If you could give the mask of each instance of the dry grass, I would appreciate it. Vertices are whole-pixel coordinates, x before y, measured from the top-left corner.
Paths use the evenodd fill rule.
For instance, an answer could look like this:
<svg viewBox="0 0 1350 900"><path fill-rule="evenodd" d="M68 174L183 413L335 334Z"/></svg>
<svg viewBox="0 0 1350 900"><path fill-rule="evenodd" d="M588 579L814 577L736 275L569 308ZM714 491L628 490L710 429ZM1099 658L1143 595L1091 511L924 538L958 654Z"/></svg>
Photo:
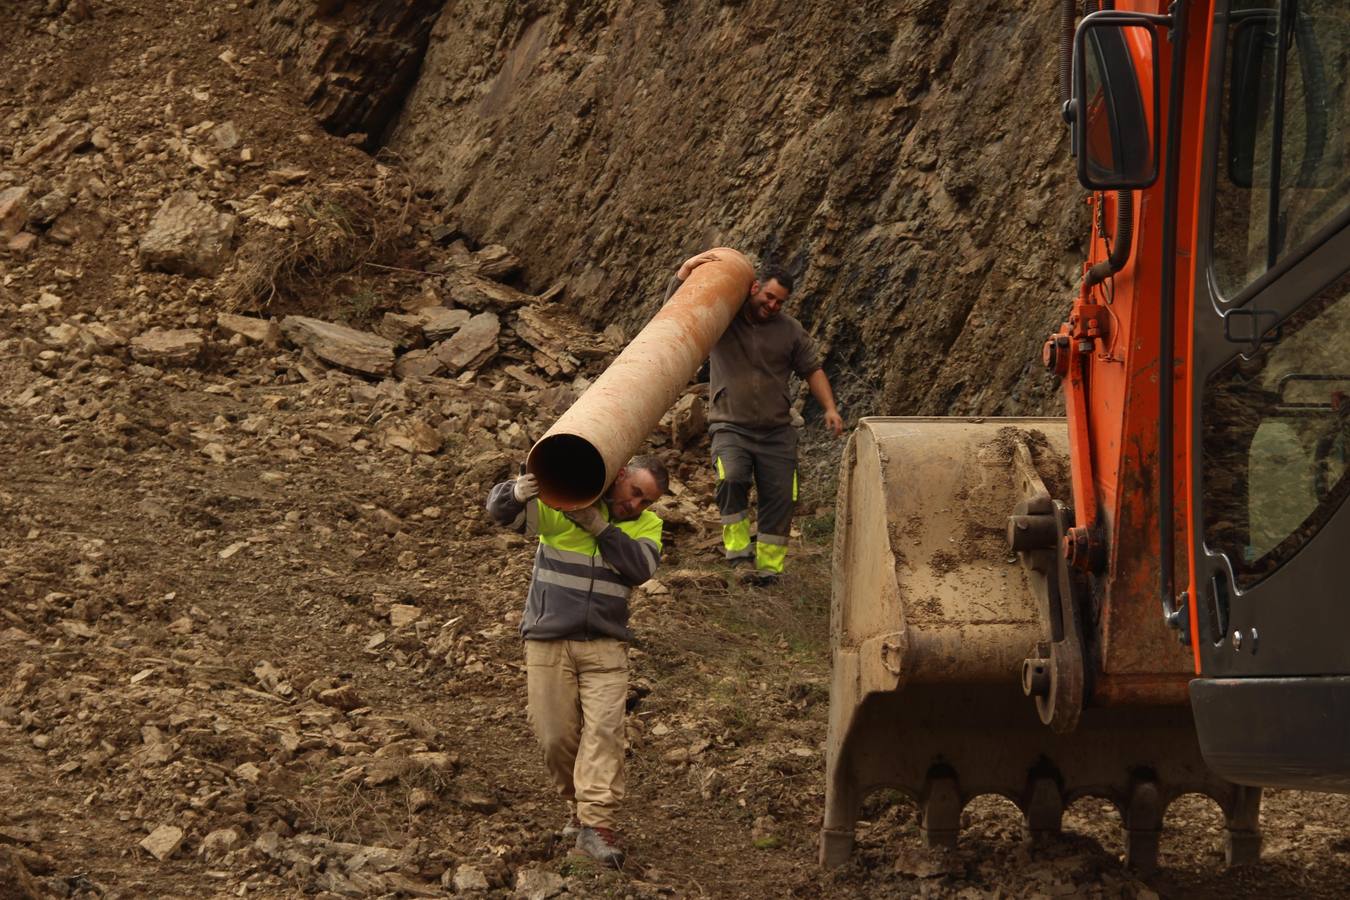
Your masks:
<svg viewBox="0 0 1350 900"><path fill-rule="evenodd" d="M359 270L366 264L386 257L406 231L412 196L411 186L392 169L388 178L335 180L300 193L286 208L294 227L281 238L271 229L259 230L241 247L237 268L226 290L226 305L230 310L273 311L284 305L306 305L304 301L321 296L327 303L335 280Z"/></svg>

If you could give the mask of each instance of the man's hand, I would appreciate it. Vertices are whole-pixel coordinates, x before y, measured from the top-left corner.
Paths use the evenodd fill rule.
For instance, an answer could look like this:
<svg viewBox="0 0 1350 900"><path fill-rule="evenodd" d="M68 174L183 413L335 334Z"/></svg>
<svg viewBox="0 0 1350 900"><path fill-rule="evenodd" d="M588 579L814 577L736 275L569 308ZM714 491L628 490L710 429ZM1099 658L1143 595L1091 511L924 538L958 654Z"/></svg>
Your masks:
<svg viewBox="0 0 1350 900"><path fill-rule="evenodd" d="M677 272L677 278L681 281L686 280L693 270L703 263L717 261L719 258L715 252L711 251L706 251L688 259L682 264Z"/></svg>
<svg viewBox="0 0 1350 900"><path fill-rule="evenodd" d="M606 521L596 503L581 509L565 513L564 514L569 520L593 536L597 536L607 528L610 523Z"/></svg>
<svg viewBox="0 0 1350 900"><path fill-rule="evenodd" d="M526 503L539 495L539 487L537 477L532 474L525 474L516 479L513 486L513 498L520 503Z"/></svg>
<svg viewBox="0 0 1350 900"><path fill-rule="evenodd" d="M831 430L836 437L842 435L845 426L841 416L835 409L830 409L825 412L824 420L827 428Z"/></svg>

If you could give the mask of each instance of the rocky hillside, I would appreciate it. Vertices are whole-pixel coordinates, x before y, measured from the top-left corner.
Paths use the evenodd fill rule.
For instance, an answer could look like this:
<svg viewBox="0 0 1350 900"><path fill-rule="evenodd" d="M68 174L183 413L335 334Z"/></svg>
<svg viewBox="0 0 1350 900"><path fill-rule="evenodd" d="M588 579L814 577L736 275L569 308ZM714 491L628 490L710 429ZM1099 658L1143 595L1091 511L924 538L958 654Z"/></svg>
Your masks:
<svg viewBox="0 0 1350 900"><path fill-rule="evenodd" d="M561 282L568 302L592 321L619 321L631 330L653 312L668 272L683 255L714 243L731 243L801 274L797 313L829 348L827 367L850 413L1053 413L1059 404L1051 383L1034 363L1042 336L1059 322L1075 277L1086 223L1056 110L1053 13L1046 4L918 0L840 4L766 0L716 4L579 1L567 4L464 2L341 4L278 0L265 15L275 47L288 54L315 110L331 130L370 142L385 119L334 116L335 92L366 79L373 58L402 61L368 106L386 108L404 83L427 27L426 55L408 98L382 138L444 205L447 222L475 241L504 243L521 253L524 281L537 291Z"/></svg>

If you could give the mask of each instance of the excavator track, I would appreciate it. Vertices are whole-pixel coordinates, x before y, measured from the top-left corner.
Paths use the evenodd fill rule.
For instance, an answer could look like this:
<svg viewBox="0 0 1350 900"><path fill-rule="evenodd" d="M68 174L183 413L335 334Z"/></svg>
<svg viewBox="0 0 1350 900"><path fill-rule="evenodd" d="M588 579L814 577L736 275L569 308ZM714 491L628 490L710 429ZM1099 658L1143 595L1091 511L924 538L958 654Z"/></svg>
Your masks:
<svg viewBox="0 0 1350 900"><path fill-rule="evenodd" d="M1062 519L1066 510L1068 439L1064 419L867 418L849 441L841 477L835 541L832 613L832 673L825 812L820 861L830 867L849 859L861 802L873 790L891 787L918 803L922 838L932 846L955 845L963 806L982 793L1004 795L1021 809L1028 837L1045 837L1058 832L1065 807L1085 795L1108 799L1121 814L1127 865L1146 871L1156 868L1164 813L1172 800L1188 792L1210 796L1222 808L1227 829L1226 855L1233 865L1258 859L1260 789L1234 785L1211 774L1202 759L1189 705L1082 708L1087 689L1081 626L1071 599L1059 600L1052 561L1059 544L1051 535L1049 553L1014 553L1010 548L1008 516L1028 509L1029 490ZM1053 519L1024 519L1045 528Z"/></svg>

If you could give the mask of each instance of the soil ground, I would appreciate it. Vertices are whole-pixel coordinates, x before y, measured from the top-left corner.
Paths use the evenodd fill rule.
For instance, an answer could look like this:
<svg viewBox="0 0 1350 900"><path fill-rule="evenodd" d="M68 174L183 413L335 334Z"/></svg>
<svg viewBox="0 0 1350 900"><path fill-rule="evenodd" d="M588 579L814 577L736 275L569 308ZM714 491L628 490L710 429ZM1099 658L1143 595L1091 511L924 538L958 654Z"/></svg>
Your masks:
<svg viewBox="0 0 1350 900"><path fill-rule="evenodd" d="M543 395L489 367L468 378L376 383L319 367L298 351L262 348L209 329L216 313L240 302L234 268L213 281L140 271L133 245L160 199L185 183L222 202L287 198L268 171L297 166L349 183L382 178L358 150L317 132L251 40L246 11L187 2L182 17L162 23L150 2L17 4L5 12L10 40L0 52L7 160L53 117L106 125L111 146L30 164L0 164L1 185L65 186L102 224L62 243L44 231L31 254L0 259L0 762L0 897L439 896L462 866L478 868L493 892L512 892L524 872L557 873L571 895L755 897L1339 897L1350 854L1348 798L1273 791L1265 803L1266 859L1240 872L1223 868L1220 815L1210 802L1186 797L1169 810L1161 875L1143 880L1121 868L1117 814L1094 800L1073 805L1061 840L1028 848L1011 804L983 797L969 807L960 850L935 870L919 846L913 806L884 793L869 800L854 863L828 874L816 867L827 707L832 444L817 443L789 576L775 589L742 588L719 561L704 446L662 449L685 488L673 512L660 580L635 598L629 770L623 829L632 856L622 872L601 870L569 854L524 715L524 679L517 627L532 554L524 539L492 529L481 511L486 486L511 472L522 448L506 423L548 421ZM435 261L434 216L417 210L383 263L414 271L356 268L289 284L255 311L278 314L299 309L364 325L421 290L421 268ZM191 366L138 365L120 348L80 349L61 335L101 323L133 335L152 325L201 327L208 346ZM194 124L233 119L265 164L193 163ZM415 420L440 434L433 452L411 452L381 436ZM159 861L141 843L163 825L182 830L182 846ZM241 241L261 240L270 225L244 223ZM507 348L497 364L530 358Z"/></svg>

